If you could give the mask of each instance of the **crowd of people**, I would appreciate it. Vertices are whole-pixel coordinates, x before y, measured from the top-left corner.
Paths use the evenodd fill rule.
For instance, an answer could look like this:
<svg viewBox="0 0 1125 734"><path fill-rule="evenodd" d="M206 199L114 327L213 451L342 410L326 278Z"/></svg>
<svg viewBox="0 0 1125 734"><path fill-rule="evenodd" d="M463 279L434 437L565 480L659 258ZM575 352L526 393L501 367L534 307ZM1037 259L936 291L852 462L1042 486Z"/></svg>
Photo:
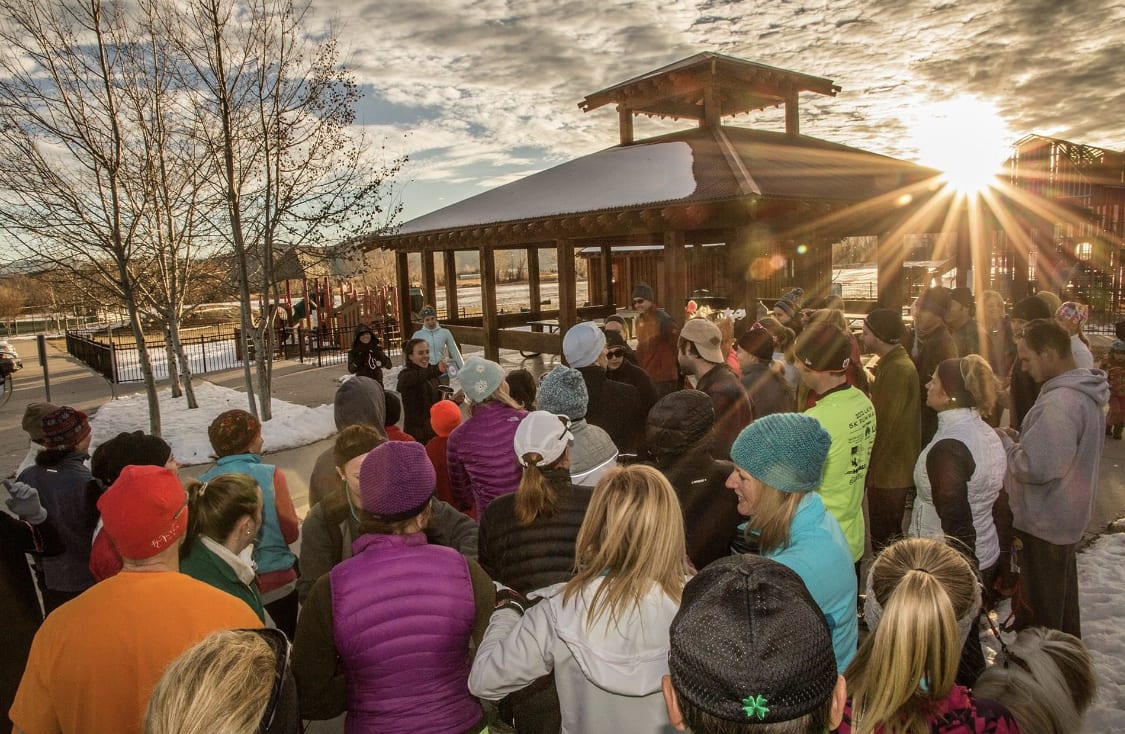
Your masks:
<svg viewBox="0 0 1125 734"><path fill-rule="evenodd" d="M1009 316L998 293L981 293L981 322L970 290L930 287L913 304L909 326L898 310L875 308L854 334L838 300L809 299L797 288L752 320L712 311L680 321L658 306L653 289L642 282L633 290L634 334L620 317L577 324L564 332L563 364L537 378L475 355L464 358L430 306L422 328L405 343L395 392L381 384L389 361L370 329L358 329L346 380L334 394L335 444L318 457L309 480L309 512L300 521L284 475L262 455L262 424L245 410L225 411L208 428L216 464L185 485L169 444L139 431L111 437L92 453L89 417L72 407L33 403L23 423L33 443L1 514L4 606L11 636L0 677L0 702L17 733L297 732L305 721L342 718L345 732L479 732L501 723L519 732L856 732L862 734L1077 732L1097 687L1082 639L1075 550L1090 519L1103 440L1121 437L1125 374L1125 322L1098 370L1083 330L1088 308L1038 295L1016 302ZM1003 602L1013 610L996 660L987 665L980 635Z"/></svg>

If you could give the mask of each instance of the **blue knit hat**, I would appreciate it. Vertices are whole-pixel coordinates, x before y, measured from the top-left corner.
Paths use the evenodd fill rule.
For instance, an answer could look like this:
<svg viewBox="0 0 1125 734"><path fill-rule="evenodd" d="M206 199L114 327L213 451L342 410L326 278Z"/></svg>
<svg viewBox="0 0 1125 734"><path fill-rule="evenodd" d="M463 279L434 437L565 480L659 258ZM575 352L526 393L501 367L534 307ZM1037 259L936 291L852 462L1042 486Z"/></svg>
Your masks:
<svg viewBox="0 0 1125 734"><path fill-rule="evenodd" d="M490 397L499 389L505 378L505 374L502 368L495 362L474 356L465 360L463 368L459 372L458 376L463 390L467 398L474 403L482 403Z"/></svg>
<svg viewBox="0 0 1125 734"><path fill-rule="evenodd" d="M731 459L740 468L767 485L779 491L789 493L813 491L819 487L825 463L831 443L831 437L814 418L799 413L779 413L765 416L754 421L740 433L731 448Z"/></svg>
<svg viewBox="0 0 1125 734"><path fill-rule="evenodd" d="M588 391L582 374L575 369L559 365L544 377L539 387L536 406L540 410L566 416L572 420L580 420L586 417L588 406Z"/></svg>

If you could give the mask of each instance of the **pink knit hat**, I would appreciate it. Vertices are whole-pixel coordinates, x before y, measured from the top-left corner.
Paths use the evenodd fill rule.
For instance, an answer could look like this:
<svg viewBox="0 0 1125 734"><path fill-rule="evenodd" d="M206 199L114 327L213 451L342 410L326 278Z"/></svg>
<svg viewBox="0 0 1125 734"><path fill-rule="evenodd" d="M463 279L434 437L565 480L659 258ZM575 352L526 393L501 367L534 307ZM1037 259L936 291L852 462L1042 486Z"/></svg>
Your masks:
<svg viewBox="0 0 1125 734"><path fill-rule="evenodd" d="M370 451L363 460L359 474L359 485L362 508L377 519L384 522L395 522L412 518L423 511L432 497L436 483L436 474L422 444L411 441L392 441L380 445Z"/></svg>

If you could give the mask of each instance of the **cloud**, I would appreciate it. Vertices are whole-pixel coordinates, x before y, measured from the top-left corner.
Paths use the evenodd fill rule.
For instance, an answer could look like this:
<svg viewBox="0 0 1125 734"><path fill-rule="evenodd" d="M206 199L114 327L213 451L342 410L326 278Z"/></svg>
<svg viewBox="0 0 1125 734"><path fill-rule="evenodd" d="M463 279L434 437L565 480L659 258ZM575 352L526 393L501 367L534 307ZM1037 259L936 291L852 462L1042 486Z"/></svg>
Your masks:
<svg viewBox="0 0 1125 734"><path fill-rule="evenodd" d="M911 116L955 95L966 93L993 105L1016 137L1033 132L1069 136L1080 142L1125 149L1125 122L1118 113L1124 94L1125 6L1097 0L980 0L972 4L923 0L526 0L432 0L347 2L322 0L313 8L326 27L331 16L359 81L372 91L360 118L372 133L392 132L414 158L410 170L415 180L481 189L617 143L617 116L608 107L585 114L575 105L587 94L700 51L710 50L829 78L844 88L836 98L802 96L802 133L907 159L918 152L908 129ZM782 128L783 118L776 110L737 118L736 124ZM669 127L638 119L638 134ZM424 213L409 203L407 217Z"/></svg>

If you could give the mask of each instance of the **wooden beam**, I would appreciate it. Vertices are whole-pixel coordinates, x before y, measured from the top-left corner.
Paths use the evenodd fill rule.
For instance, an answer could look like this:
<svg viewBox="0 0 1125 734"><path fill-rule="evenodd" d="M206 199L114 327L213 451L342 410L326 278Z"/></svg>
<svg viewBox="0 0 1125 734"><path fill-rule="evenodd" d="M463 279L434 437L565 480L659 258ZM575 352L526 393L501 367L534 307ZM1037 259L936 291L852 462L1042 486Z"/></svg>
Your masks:
<svg viewBox="0 0 1125 734"><path fill-rule="evenodd" d="M436 276L434 258L434 253L430 251L424 251L420 253L422 269L422 279L423 299L425 304L434 305L436 309L437 300L436 281Z"/></svg>
<svg viewBox="0 0 1125 734"><path fill-rule="evenodd" d="M907 252L902 233L892 238L889 233L885 232L878 236L876 245L877 285L877 297L879 306L893 310L899 310L906 304L909 295L906 288L903 267Z"/></svg>
<svg viewBox="0 0 1125 734"><path fill-rule="evenodd" d="M795 91L787 94L785 98L785 110L786 132L788 135L795 136L799 135L799 108L798 95Z"/></svg>
<svg viewBox="0 0 1125 734"><path fill-rule="evenodd" d="M409 252L401 251L396 253L396 276L398 295L398 304L401 334L405 335L414 333L414 325L411 318L409 256Z"/></svg>
<svg viewBox="0 0 1125 734"><path fill-rule="evenodd" d="M458 287L456 261L456 251L452 250L447 250L442 253L445 277L445 284L446 306L448 317L455 318L458 313Z"/></svg>
<svg viewBox="0 0 1125 734"><path fill-rule="evenodd" d="M705 85L703 91L703 115L699 126L710 129L715 129L720 126L722 117L721 102L719 91L714 80L709 80Z"/></svg>
<svg viewBox="0 0 1125 734"><path fill-rule="evenodd" d="M619 117L620 141L620 145L631 145L634 141L634 128L633 111L629 108L622 105L618 105L617 109Z"/></svg>
<svg viewBox="0 0 1125 734"><path fill-rule="evenodd" d="M558 279L559 297L559 312L560 332L563 333L577 322L575 250L573 241L568 239L557 240Z"/></svg>
<svg viewBox="0 0 1125 734"><path fill-rule="evenodd" d="M604 285L603 297L600 303L613 306L615 305L613 265L613 257L612 246L604 244L601 248L603 287ZM592 277L593 274L588 274L588 278L593 282Z"/></svg>
<svg viewBox="0 0 1125 734"><path fill-rule="evenodd" d="M496 286L497 280L494 253L493 248L481 247L479 253L481 280L481 299L484 324L484 350L486 359L499 361L499 344L497 337L499 326L497 320Z"/></svg>
<svg viewBox="0 0 1125 734"><path fill-rule="evenodd" d="M662 306L678 321L682 320L683 312L689 292L687 278L685 237L683 231L665 231L664 236L664 291L662 295Z"/></svg>
<svg viewBox="0 0 1125 734"><path fill-rule="evenodd" d="M542 302L540 273L539 247L529 247L527 250L527 264L529 284L530 311L534 314L541 313Z"/></svg>

